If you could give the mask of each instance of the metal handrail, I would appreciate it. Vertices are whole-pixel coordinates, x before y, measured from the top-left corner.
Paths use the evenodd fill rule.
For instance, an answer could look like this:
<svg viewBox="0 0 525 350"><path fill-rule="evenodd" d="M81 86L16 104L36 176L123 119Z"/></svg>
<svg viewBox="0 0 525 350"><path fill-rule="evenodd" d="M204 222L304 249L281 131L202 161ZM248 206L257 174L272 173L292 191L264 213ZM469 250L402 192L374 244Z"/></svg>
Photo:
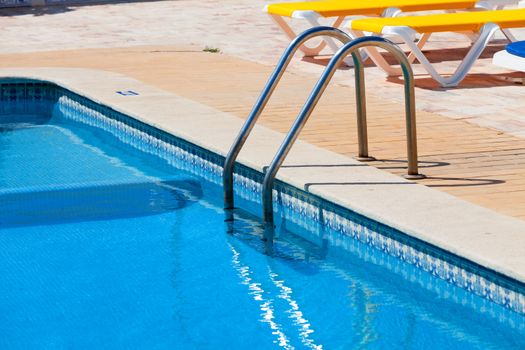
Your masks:
<svg viewBox="0 0 525 350"><path fill-rule="evenodd" d="M233 170L236 158L251 132L256 122L268 101L294 55L300 46L310 39L321 36L327 36L335 38L345 44L352 40L350 36L344 32L335 28L322 26L307 30L295 38L289 45L283 54L248 117L242 127L236 139L232 145L226 157L223 169L223 177L224 201L225 209L234 209L233 183Z"/></svg>
<svg viewBox="0 0 525 350"><path fill-rule="evenodd" d="M413 72L409 62L403 51L394 44L385 39L377 37L363 37L352 41L344 45L332 58L315 86L272 161L266 172L263 184L262 196L263 210L263 218L266 224L273 224L273 185L276 174L304 126L339 65L348 55L352 54L356 71L356 89L358 117L358 131L361 136L366 135L366 119L359 118L366 116L363 71L363 65L359 54L355 54L361 47L375 46L383 49L393 54L401 66L404 80L406 124L407 140L408 173L407 177L412 179L425 177L418 173L417 154L417 141L416 128ZM367 140L364 136L361 140Z"/></svg>

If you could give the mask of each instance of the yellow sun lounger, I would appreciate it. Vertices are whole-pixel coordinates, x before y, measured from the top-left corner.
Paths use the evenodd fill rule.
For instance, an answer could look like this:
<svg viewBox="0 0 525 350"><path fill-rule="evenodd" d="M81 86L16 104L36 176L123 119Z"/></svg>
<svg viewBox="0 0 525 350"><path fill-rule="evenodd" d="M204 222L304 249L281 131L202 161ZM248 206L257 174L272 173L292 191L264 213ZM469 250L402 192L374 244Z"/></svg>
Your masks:
<svg viewBox="0 0 525 350"><path fill-rule="evenodd" d="M501 8L507 5L516 4L519 0L400 0L327 0L319 1L279 3L267 5L265 10L274 20L289 38L292 41L297 35L284 18L304 19L313 27L321 25L318 19L335 17L332 27L339 28L347 16L371 16L396 17L402 12L408 12L438 10L461 10L477 8L488 10ZM327 44L334 53L339 48L331 39L323 40L317 47L308 47L304 46L300 49L308 56L318 55Z"/></svg>
<svg viewBox="0 0 525 350"><path fill-rule="evenodd" d="M390 18L369 18L350 21L348 25L355 36L364 36L363 32L372 32L380 34L392 34L401 37L411 50L411 55L415 56L433 78L443 86L455 86L461 82L496 32L500 30L525 27L525 9L514 9L512 10L504 10L469 12ZM427 36L437 32L466 32L464 31L479 33L478 38L454 73L450 77L445 77L438 73L421 50L419 43L415 44L414 40L418 34ZM380 67L390 75L399 75L399 69L390 66L375 49L367 49L370 58Z"/></svg>

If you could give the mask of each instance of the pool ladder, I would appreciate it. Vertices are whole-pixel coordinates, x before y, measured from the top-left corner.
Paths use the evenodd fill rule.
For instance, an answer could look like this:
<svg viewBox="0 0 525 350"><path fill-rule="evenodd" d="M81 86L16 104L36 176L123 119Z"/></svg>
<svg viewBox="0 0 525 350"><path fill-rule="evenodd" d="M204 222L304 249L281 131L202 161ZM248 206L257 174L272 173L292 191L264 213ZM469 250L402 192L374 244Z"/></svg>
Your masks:
<svg viewBox="0 0 525 350"><path fill-rule="evenodd" d="M265 173L262 192L263 214L264 222L273 226L273 184L278 171L339 65L348 55L352 55L355 73L357 126L359 147L357 159L361 161L369 161L375 159L368 154L368 144L366 114L366 104L363 63L359 49L372 46L381 48L392 54L397 60L401 66L404 84L408 166L406 178L411 179L417 179L425 177L418 172L416 123L415 114L414 82L412 69L406 56L400 48L384 38L371 36L352 40L348 34L336 28L320 26L307 30L296 37L289 45L283 54L230 149L225 161L223 170L224 202L225 209L234 209L233 178L233 170L236 158L256 123L284 72L298 48L310 39L321 36L328 36L339 40L343 45L333 56L316 84Z"/></svg>

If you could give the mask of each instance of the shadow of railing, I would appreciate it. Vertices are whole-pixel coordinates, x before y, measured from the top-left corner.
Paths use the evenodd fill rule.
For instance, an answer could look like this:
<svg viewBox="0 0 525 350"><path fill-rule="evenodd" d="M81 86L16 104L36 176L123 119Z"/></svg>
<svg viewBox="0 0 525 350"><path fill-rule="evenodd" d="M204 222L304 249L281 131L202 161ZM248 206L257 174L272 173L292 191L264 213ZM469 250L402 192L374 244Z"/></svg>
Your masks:
<svg viewBox="0 0 525 350"><path fill-rule="evenodd" d="M460 183L445 184L447 183L439 184L424 184L428 187L440 188L455 187L466 187L481 186L492 185L503 184L507 181L496 179L470 178L440 177L430 176L424 180L430 181L435 180L464 182Z"/></svg>
<svg viewBox="0 0 525 350"><path fill-rule="evenodd" d="M414 182L410 182L400 179L399 183L398 181L385 182L365 182L367 181L359 182L321 182L307 183L303 186L305 191L309 191L310 187L315 186L366 186L389 185L408 185L412 186L417 184Z"/></svg>
<svg viewBox="0 0 525 350"><path fill-rule="evenodd" d="M392 170L397 169L406 169L407 161L402 159L383 159L381 158L369 163L378 168L383 170L388 169ZM426 161L418 160L419 168L430 168L448 166L450 165L450 163L441 161ZM399 166L390 165L387 163L397 163L404 164Z"/></svg>

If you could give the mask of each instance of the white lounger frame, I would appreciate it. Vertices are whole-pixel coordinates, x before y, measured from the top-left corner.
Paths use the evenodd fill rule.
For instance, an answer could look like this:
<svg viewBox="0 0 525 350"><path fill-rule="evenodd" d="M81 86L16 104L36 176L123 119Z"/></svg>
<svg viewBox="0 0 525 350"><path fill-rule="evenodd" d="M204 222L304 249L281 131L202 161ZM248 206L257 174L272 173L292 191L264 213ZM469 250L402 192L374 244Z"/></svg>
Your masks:
<svg viewBox="0 0 525 350"><path fill-rule="evenodd" d="M432 33L426 33L422 35L420 40L416 43L415 39L418 33L410 27L403 26L383 27L382 34L396 35L402 38L404 42L409 48L411 52L408 59L412 62L416 58L431 76L435 80L444 87L453 87L458 85L464 78L496 32L500 30L499 26L493 23L486 23L479 32L478 38L472 45L468 53L452 75L446 77L437 72L437 71L423 53L421 49ZM386 61L378 51L373 48L367 49L368 54L375 64L385 71L390 76L396 76L401 74L399 67L393 67L389 64ZM361 31L352 31L354 36L359 37L366 35Z"/></svg>

